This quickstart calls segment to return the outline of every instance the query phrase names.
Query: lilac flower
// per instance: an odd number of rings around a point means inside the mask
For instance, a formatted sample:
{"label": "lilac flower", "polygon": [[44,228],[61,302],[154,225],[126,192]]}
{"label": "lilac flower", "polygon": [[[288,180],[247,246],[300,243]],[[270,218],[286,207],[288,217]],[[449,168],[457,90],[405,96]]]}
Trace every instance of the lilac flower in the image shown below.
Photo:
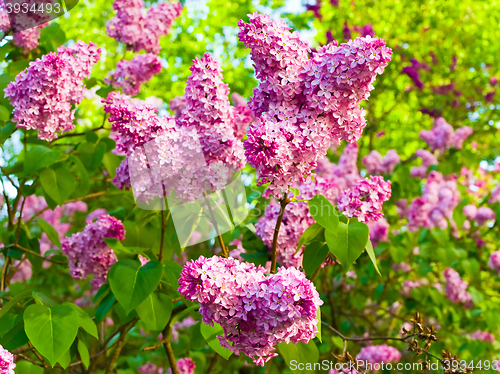
{"label": "lilac flower", "polygon": [[483,225],[488,221],[494,220],[496,217],[496,215],[494,211],[488,207],[483,206],[483,207],[478,208],[475,218],[476,221],[479,226]]}
{"label": "lilac flower", "polygon": [[497,271],[500,276],[500,251],[496,251],[491,254],[488,265],[491,269]]}
{"label": "lilac flower", "polygon": [[60,130],[64,132],[73,129],[74,109],[74,104],[78,104],[84,99],[84,87],[82,81],[89,76],[92,66],[98,61],[101,50],[92,43],[86,44],[80,41],[70,47],[59,46],[57,55],[52,52],[31,63],[29,67],[16,76],[15,81],[10,83],[5,90],[5,96],[10,98],[10,103],[14,106],[13,119],[19,128],[39,130],[38,138],[49,141],[57,138],[56,132]]}
{"label": "lilac flower", "polygon": [[480,340],[482,341],[494,343],[495,342],[495,338],[494,335],[485,331],[477,330],[475,333],[471,334],[471,339],[476,340]]}
{"label": "lilac flower", "polygon": [[131,61],[123,60],[119,61],[114,71],[111,71],[105,79],[105,84],[111,84],[116,89],[121,87],[124,94],[133,96],[139,94],[142,83],[148,82],[156,74],[160,73],[162,68],[159,57],[151,53],[145,53],[147,54],[135,55]]}
{"label": "lilac flower", "polygon": [[279,197],[293,185],[303,183],[330,146],[343,140],[353,142],[358,139],[365,124],[364,112],[359,106],[360,101],[367,98],[377,74],[381,74],[390,58],[391,51],[381,39],[360,38],[338,46],[336,42],[320,48],[308,58],[309,49],[297,32],[289,33],[289,28],[283,20],[272,21],[270,17],[253,13],[248,24],[241,21],[239,37],[251,51],[251,55],[260,83],[248,105],[258,119],[251,126],[244,144],[247,160],[257,171],[259,185],[271,183],[264,195]]}
{"label": "lilac flower", "polygon": [[374,248],[381,241],[388,241],[388,237],[389,225],[385,218],[382,218],[377,221],[370,221],[366,222],[369,228],[369,236]]}
{"label": "lilac flower", "polygon": [[0,372],[3,374],[14,374],[14,370],[16,366],[14,362],[14,355],[5,349],[0,345]]}
{"label": "lilac flower", "polygon": [[437,165],[438,163],[437,157],[432,153],[423,149],[419,149],[415,152],[415,156],[421,158],[422,162],[422,165],[417,167],[413,167],[410,171],[411,176],[414,177],[425,178],[427,175],[427,171],[430,165]]}
{"label": "lilac flower", "polygon": [[[238,355],[242,353],[252,358],[255,363],[262,366],[276,355],[275,346],[282,342],[308,342],[317,334],[317,325],[316,313],[322,302],[313,284],[305,278],[305,275],[294,268],[279,268],[276,274],[265,276],[263,267],[256,268],[253,264],[243,263],[231,258],[226,259],[215,256],[207,259],[202,256],[196,260],[188,262],[183,268],[179,282],[179,292],[189,300],[201,302],[200,311],[204,323],[211,325],[215,322],[221,324],[225,334],[219,338],[221,344]],[[270,295],[266,297],[259,296],[261,288],[268,290]]]}
{"label": "lilac flower", "polygon": [[377,221],[383,217],[382,210],[383,202],[388,200],[391,195],[390,181],[386,182],[381,176],[372,176],[359,182],[353,187],[342,194],[337,205],[339,211],[344,213],[348,217],[352,217],[356,216],[360,222],[373,221]]}
{"label": "lilac flower", "polygon": [[125,237],[125,230],[122,222],[115,218],[108,215],[101,215],[97,221],[88,223],[83,231],[65,238],[61,241],[62,247],[62,252],[68,257],[70,273],[74,279],[82,279],[92,274],[94,275],[92,282],[93,288],[96,289],[102,285],[106,280],[107,273],[111,267],[117,260],[113,250],[106,245],[104,238],[116,238],[122,241]]}
{"label": "lilac flower", "polygon": [[371,365],[390,362],[398,362],[401,358],[401,354],[396,348],[382,344],[383,345],[369,346],[361,348],[360,353],[356,356],[356,360],[368,361]]}
{"label": "lilac flower", "polygon": [[491,192],[490,198],[489,198],[488,202],[491,204],[495,203],[500,201],[500,185],[496,185]]}
{"label": "lilac flower", "polygon": [[449,298],[451,302],[456,303],[463,303],[466,309],[470,308],[473,304],[470,293],[466,291],[468,286],[466,282],[462,280],[460,276],[456,271],[451,268],[447,268],[444,272],[444,274],[446,281],[446,297]]}
{"label": "lilac flower", "polygon": [[114,0],[113,7],[116,12],[116,16],[109,20],[106,26],[108,36],[114,38],[119,42],[125,43],[127,49],[138,53],[142,49],[150,53],[159,54],[161,48],[159,44],[161,37],[169,34],[172,25],[175,19],[179,17],[182,11],[182,6],[180,2],[174,1],[169,1],[164,3],[160,3],[148,9],[144,13],[144,4],[143,0]]}
{"label": "lilac flower", "polygon": [[368,173],[372,175],[387,174],[392,173],[396,165],[400,162],[400,158],[396,150],[392,149],[386,153],[384,159],[377,150],[372,151],[366,156],[362,160],[363,164],[367,169]]}
{"label": "lilac flower", "polygon": [[473,133],[472,128],[465,126],[454,131],[452,126],[445,121],[442,117],[438,117],[432,130],[421,130],[419,136],[428,144],[432,151],[438,150],[442,153],[447,149],[454,147],[458,149],[462,148],[463,141]]}

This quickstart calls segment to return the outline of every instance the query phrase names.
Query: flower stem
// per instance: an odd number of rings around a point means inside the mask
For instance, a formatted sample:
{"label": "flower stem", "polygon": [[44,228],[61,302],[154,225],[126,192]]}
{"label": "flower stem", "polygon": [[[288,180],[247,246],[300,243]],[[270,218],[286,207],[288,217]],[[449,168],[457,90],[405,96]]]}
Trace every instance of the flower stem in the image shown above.
{"label": "flower stem", "polygon": [[289,203],[288,198],[288,193],[285,193],[283,199],[280,200],[280,210],[277,222],[276,223],[273,239],[271,258],[271,273],[275,273],[276,271],[276,266],[277,246],[277,242],[280,228],[283,218],[285,209],[288,203]]}
{"label": "flower stem", "polygon": [[158,256],[158,261],[161,262],[163,258],[163,254],[164,242],[165,232],[171,212],[169,211],[166,217],[165,216],[165,211],[161,210],[162,225],[161,228],[161,237],[160,248]]}

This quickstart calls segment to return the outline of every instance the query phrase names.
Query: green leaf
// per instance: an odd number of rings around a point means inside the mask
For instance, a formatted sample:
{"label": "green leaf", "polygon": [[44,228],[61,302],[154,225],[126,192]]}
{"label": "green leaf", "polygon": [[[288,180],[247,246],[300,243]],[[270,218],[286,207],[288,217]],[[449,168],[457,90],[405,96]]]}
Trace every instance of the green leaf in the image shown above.
{"label": "green leaf", "polygon": [[52,366],[68,351],[76,337],[78,331],[79,321],[77,312],[72,308],[67,305],[58,305],[51,308],[44,306],[34,304],[25,309],[24,316],[25,330],[28,337],[35,348],[49,361]]}
{"label": "green leaf", "polygon": [[325,228],[318,223],[314,223],[306,229],[301,236],[298,243],[297,247],[297,251],[305,244],[312,242],[315,238],[324,233]]}
{"label": "green leaf", "polygon": [[4,126],[0,127],[0,145],[2,145],[6,140],[10,138],[11,135],[15,129],[15,126],[11,123],[9,123]]}
{"label": "green leaf", "polygon": [[216,336],[222,336],[224,335],[222,327],[215,322],[213,327],[212,327],[201,322],[200,330],[203,337],[209,346],[217,353],[225,359],[228,360],[232,353],[229,349],[221,346],[219,340]]}
{"label": "green leaf", "polygon": [[98,332],[97,327],[93,320],[92,319],[82,308],[75,304],[66,302],[62,305],[67,305],[71,307],[77,312],[79,321],[79,326],[89,334],[97,339],[99,338],[98,336]]}
{"label": "green leaf", "polygon": [[0,120],[4,121],[8,121],[10,118],[10,111],[4,106],[0,105]]}
{"label": "green leaf", "polygon": [[376,261],[376,258],[371,241],[372,240],[368,240],[365,248],[367,253],[368,253],[370,259],[373,264],[378,275],[381,276],[381,274]]}
{"label": "green leaf", "polygon": [[257,266],[261,264],[264,268],[269,259],[269,254],[260,252],[257,252],[253,253],[241,253],[241,257],[246,261],[254,264]]}
{"label": "green leaf", "polygon": [[316,335],[316,339],[317,337],[321,344],[322,342],[322,335],[321,315],[321,310],[319,306],[318,305],[317,314],[317,319],[318,321],[317,326],[318,332]]}
{"label": "green leaf", "polygon": [[343,265],[345,272],[349,270],[354,262],[361,254],[367,243],[369,235],[369,230],[367,225],[363,223],[355,222],[348,225],[340,222],[336,234],[328,230],[325,231],[325,235],[326,241],[331,252],[335,255],[339,262]]}
{"label": "green leaf", "polygon": [[26,153],[24,164],[24,173],[28,174],[46,167],[51,165],[59,159],[62,153],[58,150],[53,150],[47,147],[43,146],[37,146]]}
{"label": "green leaf", "polygon": [[310,279],[325,260],[329,252],[329,248],[327,244],[315,241],[305,247],[303,258],[303,267],[307,277]]}
{"label": "green leaf", "polygon": [[112,86],[105,86],[107,87],[102,87],[96,91],[96,94],[101,97],[103,98],[107,98],[108,94],[114,90]]}
{"label": "green leaf", "polygon": [[199,322],[197,324],[192,327],[191,334],[190,343],[189,345],[191,350],[202,350],[205,346],[205,340],[201,333],[201,332],[200,328],[202,324],[203,323]]}
{"label": "green leaf", "polygon": [[170,318],[172,310],[172,302],[170,297],[162,293],[158,294],[152,293],[141,304],[136,307],[136,311],[141,319],[145,324],[147,329],[151,331],[162,331],[167,324]]}
{"label": "green leaf", "polygon": [[65,369],[68,367],[71,362],[71,349],[68,349],[58,360],[58,364],[61,365],[62,368]]}
{"label": "green leaf", "polygon": [[[311,373],[315,370],[307,370],[307,364],[310,364],[311,369],[313,368],[314,364],[318,362],[319,358],[319,352],[314,340],[310,340],[309,343],[300,343],[295,344],[291,343],[285,343],[285,342],[278,344],[277,348],[278,348],[280,354],[283,358],[288,367],[294,372],[303,373]],[[304,365],[302,370],[299,369],[299,363]]]}
{"label": "green leaf", "polygon": [[0,318],[7,314],[9,310],[13,307],[19,302],[24,299],[32,296],[32,291],[30,290],[26,290],[22,292],[13,297],[7,304],[3,305],[1,309],[0,310]]}
{"label": "green leaf", "polygon": [[104,154],[103,159],[103,163],[107,171],[109,172],[110,176],[114,178],[116,175],[116,170],[119,165],[120,165],[121,161],[121,159],[116,155],[112,153],[108,152]]}
{"label": "green leaf", "polygon": [[291,188],[290,189],[291,193],[292,192],[294,197],[297,198],[300,194],[300,193],[299,189],[293,187]]}
{"label": "green leaf", "polygon": [[61,168],[54,170],[50,168],[46,168],[41,171],[40,176],[41,183],[43,188],[44,192],[55,201],[58,205],[62,206],[69,197],[74,190],[76,185],[75,180],[73,175],[66,170]]}
{"label": "green leaf", "polygon": [[116,299],[113,293],[109,293],[101,302],[98,307],[97,307],[95,316],[96,320],[96,324],[101,322],[112,307],[116,301]]}
{"label": "green leaf", "polygon": [[309,212],[314,219],[318,223],[326,229],[331,231],[331,232],[335,233],[339,224],[339,218],[335,209],[331,202],[327,200],[324,196],[318,194],[313,197],[308,203],[309,208]]}
{"label": "green leaf", "polygon": [[88,369],[90,362],[90,357],[88,349],[85,343],[80,339],[78,342],[78,351],[81,359],[86,369]]}
{"label": "green leaf", "polygon": [[74,163],[80,174],[80,187],[78,191],[78,196],[85,196],[87,193],[90,187],[90,183],[89,176],[87,170],[79,158],[73,155],[69,155],[68,160],[74,162]]}
{"label": "green leaf", "polygon": [[15,371],[16,374],[43,374],[45,370],[41,367],[24,360],[21,360],[16,362],[16,366]]}
{"label": "green leaf", "polygon": [[59,237],[59,235],[52,225],[43,219],[41,218],[37,218],[36,220],[51,242],[54,244],[61,250],[62,248]]}
{"label": "green leaf", "polygon": [[11,351],[22,346],[28,342],[28,338],[26,335],[24,327],[24,323],[22,315],[17,315],[14,321],[14,327],[10,329],[7,333],[0,338],[0,345],[2,345],[4,349]]}
{"label": "green leaf", "polygon": [[16,315],[11,313],[8,313],[0,319],[0,338],[5,335],[8,331],[14,327],[16,321]]}
{"label": "green leaf", "polygon": [[127,314],[134,309],[146,299],[157,287],[161,279],[163,272],[163,267],[161,263],[157,261],[150,261],[142,267],[139,261],[125,259],[116,262],[111,268],[108,274],[108,279],[111,289],[117,300],[124,309]]}

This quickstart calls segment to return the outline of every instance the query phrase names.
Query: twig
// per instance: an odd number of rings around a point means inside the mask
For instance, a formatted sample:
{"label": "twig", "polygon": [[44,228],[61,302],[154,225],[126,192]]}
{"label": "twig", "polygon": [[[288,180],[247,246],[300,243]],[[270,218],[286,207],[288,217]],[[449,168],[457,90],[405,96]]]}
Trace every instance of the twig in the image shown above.
{"label": "twig", "polygon": [[9,256],[5,256],[5,260],[4,267],[3,266],[1,281],[0,290],[2,293],[5,289],[6,287],[6,278],[10,260],[10,258]]}
{"label": "twig", "polygon": [[212,225],[213,225],[217,235],[220,244],[223,257],[228,258],[228,252],[224,244],[218,225],[212,210],[212,208],[208,198],[207,192],[205,190],[204,192],[204,197],[208,207],[211,218]]}
{"label": "twig", "polygon": [[51,263],[62,265],[66,265],[68,264],[63,262],[52,260],[51,258],[45,257],[40,254],[29,249],[23,247],[18,244],[12,244],[4,248],[8,249],[11,248],[15,248],[20,250],[26,253],[40,258],[46,261],[53,262]]}
{"label": "twig", "polygon": [[160,261],[161,262],[163,258],[163,254],[164,242],[165,231],[168,221],[170,217],[171,212],[169,210],[167,217],[165,217],[165,211],[163,210],[161,210],[162,223],[161,228],[161,236],[160,249],[158,257],[158,261]]}
{"label": "twig", "polygon": [[[40,361],[44,368],[46,368],[46,365],[43,358],[36,350],[37,349],[33,349],[33,352],[35,355]],[[29,346],[34,348],[32,344],[29,341],[28,344]]]}
{"label": "twig", "polygon": [[288,198],[288,193],[285,193],[283,199],[280,200],[280,212],[277,220],[273,238],[271,258],[271,273],[275,273],[276,271],[276,266],[277,246],[277,242],[280,228],[283,218],[285,209],[288,203],[289,203]]}
{"label": "twig", "polygon": [[216,352],[215,354],[212,358],[210,362],[210,364],[206,372],[206,374],[213,374],[215,371],[219,356]]}

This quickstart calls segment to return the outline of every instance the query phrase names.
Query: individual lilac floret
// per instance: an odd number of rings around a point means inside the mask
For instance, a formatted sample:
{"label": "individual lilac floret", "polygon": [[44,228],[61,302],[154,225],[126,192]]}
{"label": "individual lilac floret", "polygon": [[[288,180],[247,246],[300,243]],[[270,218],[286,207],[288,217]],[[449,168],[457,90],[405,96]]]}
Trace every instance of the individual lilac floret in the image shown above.
{"label": "individual lilac floret", "polygon": [[0,345],[0,372],[3,374],[15,374],[14,370],[16,366],[14,362],[14,355],[5,349]]}
{"label": "individual lilac floret", "polygon": [[438,150],[442,153],[447,149],[454,147],[458,149],[462,148],[463,141],[471,135],[474,130],[470,127],[465,126],[454,131],[453,126],[447,123],[445,119],[441,117],[436,118],[434,127],[430,130],[421,130],[419,135],[429,146],[432,151]]}
{"label": "individual lilac floret", "polygon": [[176,18],[178,18],[182,12],[182,6],[180,2],[176,1],[170,1],[158,4],[145,11],[143,0],[115,0],[113,4],[116,15],[107,23],[106,28],[108,36],[114,38],[119,42],[125,43],[127,49],[138,53],[142,49],[150,53],[159,54],[161,48],[159,44],[161,37],[169,34],[172,25]]}
{"label": "individual lilac floret", "polygon": [[401,353],[396,348],[382,344],[383,345],[368,346],[361,348],[360,353],[356,356],[356,360],[368,361],[371,365],[390,362],[398,362],[401,358]]}
{"label": "individual lilac floret", "polygon": [[101,51],[91,41],[88,45],[80,41],[70,47],[59,46],[57,55],[52,52],[35,61],[31,62],[29,67],[16,76],[15,81],[9,83],[5,91],[5,96],[9,98],[10,102],[14,107],[13,116],[18,128],[38,130],[40,139],[49,141],[57,138],[57,131],[65,132],[75,128],[73,122],[75,109],[74,105],[80,103],[84,97],[84,87],[82,81],[89,76],[92,67],[99,59]]}
{"label": "individual lilac floret", "polygon": [[386,153],[385,157],[382,157],[378,151],[372,151],[366,156],[362,160],[363,164],[366,168],[369,174],[372,175],[388,174],[392,173],[396,165],[400,162],[400,158],[396,150],[392,149]]}
{"label": "individual lilac floret", "polygon": [[105,84],[111,84],[116,89],[121,87],[124,94],[133,96],[139,93],[142,84],[148,82],[155,75],[161,72],[162,67],[159,57],[151,53],[145,53],[147,54],[135,55],[131,61],[122,60],[116,65],[116,69],[109,73],[108,77],[105,78]]}
{"label": "individual lilac floret", "polygon": [[125,230],[121,221],[108,215],[101,215],[97,221],[87,223],[83,231],[65,238],[61,241],[62,247],[62,252],[68,257],[70,273],[74,279],[82,279],[92,274],[94,275],[92,282],[93,288],[96,289],[105,283],[108,271],[117,260],[113,250],[106,245],[104,238],[116,238],[122,241],[125,237]]}
{"label": "individual lilac floret", "polygon": [[491,269],[497,271],[500,276],[500,251],[496,251],[491,254],[488,265]]}
{"label": "individual lilac floret", "polygon": [[463,303],[466,309],[470,308],[473,304],[470,293],[467,290],[468,284],[461,279],[460,275],[456,271],[451,268],[447,268],[444,272],[444,274],[446,281],[446,297],[450,299],[451,302],[456,303]]}
{"label": "individual lilac floret", "polygon": [[203,322],[212,326],[214,322],[220,324],[224,331],[224,336],[219,338],[222,345],[238,355],[242,353],[252,358],[255,363],[262,366],[276,355],[275,346],[281,342],[306,343],[313,339],[318,331],[316,314],[322,302],[312,282],[305,278],[303,273],[294,268],[279,268],[276,274],[266,276],[262,267],[256,268],[253,264],[243,263],[231,258],[227,259],[215,256],[207,259],[202,256],[196,260],[188,262],[183,268],[179,281],[179,292],[189,300],[199,302]]}
{"label": "individual lilac floret", "polygon": [[495,342],[495,338],[494,335],[485,331],[477,330],[475,333],[471,334],[471,339],[476,340],[480,340],[482,341],[494,343]]}
{"label": "individual lilac floret", "polygon": [[352,188],[344,192],[340,198],[337,206],[340,212],[342,212],[348,217],[358,217],[359,222],[373,221],[377,221],[383,217],[382,210],[383,206],[383,202],[389,200],[391,193],[391,181],[385,181],[381,176],[369,176],[371,177],[360,181]]}
{"label": "individual lilac floret", "polygon": [[410,172],[411,176],[414,177],[425,178],[427,175],[427,171],[430,165],[437,165],[438,163],[437,157],[432,153],[423,149],[419,149],[415,152],[415,156],[421,158],[422,162],[422,165],[417,167],[413,167]]}

